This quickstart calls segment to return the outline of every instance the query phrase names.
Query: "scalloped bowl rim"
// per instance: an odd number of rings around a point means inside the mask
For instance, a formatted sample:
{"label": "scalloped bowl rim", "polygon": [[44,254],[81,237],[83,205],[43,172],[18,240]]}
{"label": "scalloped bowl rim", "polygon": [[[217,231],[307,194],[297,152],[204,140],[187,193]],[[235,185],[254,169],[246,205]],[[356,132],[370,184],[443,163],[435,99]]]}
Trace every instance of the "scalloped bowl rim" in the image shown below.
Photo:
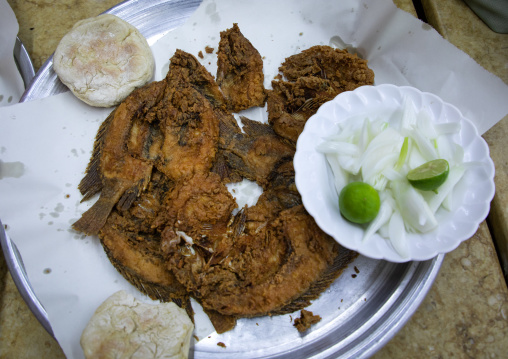
{"label": "scalloped bowl rim", "polygon": [[[309,118],[297,142],[294,160],[295,182],[307,212],[314,218],[319,227],[343,246],[371,258],[387,260],[393,262],[421,261],[430,259],[442,253],[448,253],[475,234],[481,222],[487,217],[495,190],[494,178],[495,168],[489,152],[489,147],[472,122],[463,116],[459,109],[453,105],[445,102],[434,94],[422,91],[410,86],[397,86],[389,84],[371,86],[363,86],[351,91],[343,92],[320,107],[316,114]],[[411,233],[407,235],[410,257],[401,257],[386,240],[377,234],[364,243],[361,238],[365,228],[351,223],[343,219],[338,208],[338,196],[333,186],[333,176],[323,155],[317,152],[316,147],[323,137],[336,130],[339,116],[343,118],[362,116],[382,115],[390,117],[401,110],[402,102],[405,97],[412,99],[417,109],[428,108],[435,122],[461,122],[461,129],[458,135],[450,136],[451,140],[461,145],[464,149],[464,162],[474,161],[480,164],[475,167],[468,167],[464,176],[454,189],[453,211],[439,210],[437,214],[439,225],[437,229],[424,234]]]}

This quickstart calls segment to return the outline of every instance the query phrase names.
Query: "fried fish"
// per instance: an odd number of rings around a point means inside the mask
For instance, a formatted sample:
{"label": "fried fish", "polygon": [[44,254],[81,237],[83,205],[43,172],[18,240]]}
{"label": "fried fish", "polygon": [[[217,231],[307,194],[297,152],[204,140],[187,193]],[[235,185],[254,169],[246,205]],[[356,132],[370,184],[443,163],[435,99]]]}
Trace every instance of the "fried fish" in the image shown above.
{"label": "fried fish", "polygon": [[217,81],[227,101],[228,109],[233,112],[238,112],[254,106],[264,106],[266,95],[264,87],[263,61],[258,51],[251,43],[241,32],[236,22],[231,29],[221,32],[218,50],[217,69]]}
{"label": "fried fish", "polygon": [[[294,181],[293,155],[298,129],[291,134],[281,117],[296,115],[298,108],[307,117],[314,113],[321,102],[331,98],[340,86],[341,76],[359,78],[362,71],[350,70],[357,75],[322,75],[332,70],[337,57],[345,56],[317,46],[302,57],[287,59],[281,68],[289,81],[275,81],[269,104],[271,123],[265,125],[240,116],[240,126],[230,110],[259,104],[264,93],[259,86],[257,56],[233,57],[239,66],[234,76],[243,74],[249,86],[255,84],[260,97],[252,95],[250,88],[243,94],[248,100],[234,99],[228,81],[236,82],[224,71],[220,86],[195,57],[181,50],[174,52],[166,78],[137,90],[112,112],[98,132],[92,157],[80,186],[85,201],[100,192],[99,200],[74,225],[75,229],[88,234],[98,234],[105,251],[115,268],[131,283],[154,299],[176,302],[191,314],[190,297],[199,301],[219,333],[232,329],[238,318],[288,313],[305,308],[330,285],[358,254],[342,247],[320,229],[304,208]],[[264,189],[256,205],[239,209],[226,184],[244,178],[255,181]],[[248,48],[236,25],[220,39],[231,47],[224,54],[233,55],[237,46]],[[249,61],[256,70],[250,73]]]}
{"label": "fried fish", "polygon": [[220,129],[221,139],[219,145],[228,164],[238,174],[242,177],[256,182],[265,189],[268,183],[268,177],[275,166],[281,159],[294,156],[294,148],[285,142],[281,137],[276,134],[270,126],[241,116],[242,130],[237,124],[235,118],[223,118],[220,124]]}
{"label": "fried fish", "polygon": [[[144,134],[136,131],[131,132],[134,120],[142,118],[159,99],[165,86],[165,81],[152,83],[135,91],[111,113],[101,126],[96,137],[92,157],[86,170],[86,174],[78,187],[84,196],[83,201],[88,200],[94,195],[100,192],[100,197],[91,208],[86,211],[78,221],[72,225],[75,230],[88,234],[97,234],[104,224],[114,206],[118,205],[123,208],[128,208],[136,198],[147,186],[152,172],[153,162],[140,156],[135,156],[129,151],[127,143],[145,142],[150,138],[136,139],[131,137]],[[145,148],[142,143],[139,148]]]}
{"label": "fried fish", "polygon": [[328,46],[315,46],[287,58],[279,68],[280,74],[272,83],[272,89],[268,93],[268,119],[275,132],[295,145],[299,135],[302,131],[308,118],[316,112],[320,105],[332,99],[343,91],[349,91],[364,85],[372,85],[374,80],[374,73],[367,65],[367,61],[347,52],[347,50],[334,49]]}

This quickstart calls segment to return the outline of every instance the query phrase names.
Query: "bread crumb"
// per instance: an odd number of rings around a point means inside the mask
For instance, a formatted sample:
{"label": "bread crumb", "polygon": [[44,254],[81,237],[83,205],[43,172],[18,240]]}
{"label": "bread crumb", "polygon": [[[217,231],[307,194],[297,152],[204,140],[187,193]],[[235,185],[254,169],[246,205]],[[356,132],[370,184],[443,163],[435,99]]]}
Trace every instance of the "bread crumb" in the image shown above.
{"label": "bread crumb", "polygon": [[209,54],[213,53],[214,49],[214,48],[207,46],[205,47],[205,51],[208,55]]}
{"label": "bread crumb", "polygon": [[199,58],[203,59],[204,57],[202,50],[201,52],[200,50],[198,54]]}
{"label": "bread crumb", "polygon": [[217,345],[218,346],[225,348],[226,348],[226,345],[222,342],[218,342]]}

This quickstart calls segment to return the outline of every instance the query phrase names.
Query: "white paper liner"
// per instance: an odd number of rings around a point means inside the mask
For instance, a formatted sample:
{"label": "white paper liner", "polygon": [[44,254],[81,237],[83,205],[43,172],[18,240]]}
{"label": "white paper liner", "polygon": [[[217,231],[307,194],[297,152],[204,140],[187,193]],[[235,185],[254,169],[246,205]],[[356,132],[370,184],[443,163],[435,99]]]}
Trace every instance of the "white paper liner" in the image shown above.
{"label": "white paper liner", "polygon": [[[110,295],[121,289],[131,290],[139,298],[139,294],[120,276],[109,262],[97,238],[84,236],[69,227],[94,201],[80,204],[81,196],[76,188],[89,160],[97,128],[111,110],[93,108],[81,102],[68,92],[48,98],[0,108],[0,217],[21,253],[32,287],[47,311],[54,334],[68,358],[83,358],[79,340],[82,330],[97,307]],[[340,40],[355,47],[367,59],[376,76],[375,84],[392,83],[398,85],[410,85],[435,94],[458,107],[483,133],[508,113],[508,86],[474,62],[471,58],[441,38],[437,32],[410,15],[398,9],[388,0],[343,1],[333,2],[323,0],[305,1],[301,0],[265,1],[205,0],[184,26],[166,35],[152,46],[156,62],[156,80],[162,79],[167,72],[169,59],[178,48],[196,55],[202,50],[204,57],[201,62],[214,76],[216,71],[216,54],[205,54],[205,46],[217,47],[221,32],[237,22],[242,32],[264,56],[265,84],[268,88],[284,58],[314,45],[327,45]],[[247,112],[251,118],[266,122],[266,112],[261,108]],[[210,327],[204,318],[197,323],[198,336],[206,335]]]}

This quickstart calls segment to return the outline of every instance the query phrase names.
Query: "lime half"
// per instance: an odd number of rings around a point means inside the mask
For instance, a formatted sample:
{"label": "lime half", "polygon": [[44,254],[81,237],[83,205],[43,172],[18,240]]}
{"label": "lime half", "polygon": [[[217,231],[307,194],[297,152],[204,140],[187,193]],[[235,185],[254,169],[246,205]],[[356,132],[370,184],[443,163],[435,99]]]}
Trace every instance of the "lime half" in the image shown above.
{"label": "lime half", "polygon": [[446,181],[449,173],[449,162],[443,159],[437,159],[425,163],[420,166],[408,171],[407,178],[411,185],[417,189],[425,191],[434,191]]}
{"label": "lime half", "polygon": [[380,208],[380,198],[378,192],[369,184],[362,182],[352,182],[345,186],[341,191],[339,195],[339,208],[342,215],[351,222],[361,224],[371,222],[377,215]]}

